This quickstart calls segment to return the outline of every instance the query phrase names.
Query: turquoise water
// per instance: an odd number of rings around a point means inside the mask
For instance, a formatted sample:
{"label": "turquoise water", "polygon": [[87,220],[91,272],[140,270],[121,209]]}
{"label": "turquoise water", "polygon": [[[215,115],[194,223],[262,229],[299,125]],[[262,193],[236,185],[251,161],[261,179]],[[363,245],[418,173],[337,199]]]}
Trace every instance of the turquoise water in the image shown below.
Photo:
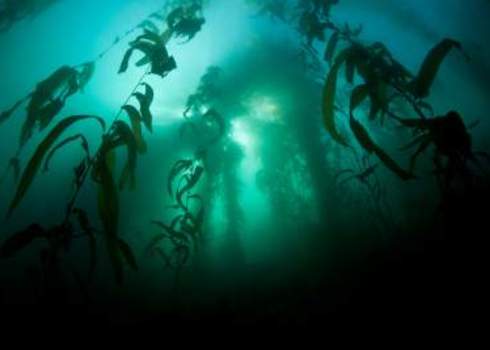
{"label": "turquoise water", "polygon": [[[303,37],[298,33],[297,0],[278,2],[287,5],[286,20],[259,12],[265,1],[204,0],[202,15],[206,22],[192,40],[172,37],[165,45],[178,66],[166,76],[144,75],[143,80],[153,88],[153,133],[142,127],[148,151],[138,156],[134,191],[119,190],[118,236],[130,246],[139,269],[124,263],[124,283],[118,283],[109,253],[103,218],[98,214],[97,185],[89,176],[76,196],[75,207],[86,210],[97,241],[97,265],[92,279],[86,278],[90,263],[90,243],[76,222],[70,248],[55,253],[62,262],[54,295],[38,255],[50,246],[41,238],[0,262],[1,305],[60,305],[81,306],[110,320],[139,321],[154,317],[165,320],[215,317],[283,323],[316,321],[316,311],[327,314],[352,294],[353,305],[365,305],[361,291],[375,295],[386,283],[384,277],[413,268],[421,279],[409,279],[409,286],[425,285],[436,265],[432,260],[452,262],[454,239],[451,228],[475,228],[488,204],[480,204],[464,186],[459,204],[470,207],[453,209],[462,214],[455,224],[441,208],[442,198],[433,169],[431,148],[418,161],[415,181],[402,181],[375,155],[364,150],[349,131],[349,97],[353,87],[341,74],[337,87],[336,108],[339,129],[355,147],[349,149],[335,142],[322,123],[322,93],[330,66],[322,57],[331,33],[327,29],[325,40],[315,40],[309,50],[316,50],[321,66],[306,69],[300,59]],[[119,111],[145,72],[145,67],[135,67],[133,60],[125,73],[117,74],[125,51],[142,30],[123,36],[165,3],[157,0],[116,0],[96,1],[60,0],[49,3],[39,12],[15,21],[0,33],[0,111],[9,108],[62,65],[74,66],[96,59],[94,75],[86,86],[71,97],[46,129],[33,135],[18,154],[21,172],[48,133],[62,118],[73,115],[98,115],[110,126],[115,117],[128,121]],[[331,10],[329,20],[339,25],[363,26],[358,41],[365,43],[382,42],[396,59],[415,75],[429,50],[446,37],[461,42],[464,54],[451,50],[441,66],[427,100],[437,117],[456,109],[472,134],[472,148],[476,151],[488,150],[490,70],[488,40],[490,6],[489,1],[341,0]],[[20,204],[0,228],[0,243],[34,223],[50,229],[65,220],[65,208],[74,193],[73,171],[85,154],[76,142],[60,150],[51,160],[49,173],[39,171]],[[184,206],[195,219],[202,214],[202,223],[194,237],[186,239],[185,258],[175,253],[173,244],[162,242],[161,247],[176,264],[169,266],[148,245],[162,230],[151,221],[170,224]],[[367,106],[358,114],[374,138],[395,161],[407,169],[411,154],[400,150],[412,137],[393,120],[369,122]],[[0,126],[0,164],[2,169],[18,151],[18,141],[26,112],[24,105]],[[81,133],[86,136],[92,156],[99,150],[102,133],[94,121],[77,123],[65,136]],[[6,215],[20,183],[7,168],[0,187],[0,215]],[[197,91],[211,94],[208,100],[189,119],[198,129],[183,133],[187,99]],[[197,168],[204,170],[179,210],[175,193],[169,194],[168,181],[176,192]],[[179,180],[169,178],[173,164],[182,159],[194,161]],[[213,90],[199,90],[209,67],[219,67],[219,73],[210,80]],[[364,183],[345,175],[361,173],[373,165],[374,174]],[[114,174],[120,174],[124,166],[125,151],[117,150]],[[488,163],[483,170],[479,200],[488,190]],[[398,105],[393,108],[403,117],[417,117],[407,105]],[[219,119],[201,119],[205,109],[218,111]],[[433,295],[445,288],[432,281]],[[393,255],[404,261],[401,266],[392,264]],[[394,290],[405,293],[404,285],[398,282]],[[354,86],[363,81],[357,74]],[[182,5],[177,1],[169,9]]]}

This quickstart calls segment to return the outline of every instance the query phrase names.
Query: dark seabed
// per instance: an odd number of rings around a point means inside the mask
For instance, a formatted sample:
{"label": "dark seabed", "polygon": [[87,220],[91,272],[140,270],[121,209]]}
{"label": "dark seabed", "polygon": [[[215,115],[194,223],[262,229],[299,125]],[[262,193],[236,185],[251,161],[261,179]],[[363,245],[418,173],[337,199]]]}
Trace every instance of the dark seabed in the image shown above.
{"label": "dark seabed", "polygon": [[490,119],[490,49],[488,45],[490,2],[481,0],[39,0],[0,0],[0,217],[0,320],[8,326],[79,329],[217,329],[251,326],[269,329],[279,327],[340,328],[412,325],[410,327],[482,328],[487,304],[488,226],[490,183]]}

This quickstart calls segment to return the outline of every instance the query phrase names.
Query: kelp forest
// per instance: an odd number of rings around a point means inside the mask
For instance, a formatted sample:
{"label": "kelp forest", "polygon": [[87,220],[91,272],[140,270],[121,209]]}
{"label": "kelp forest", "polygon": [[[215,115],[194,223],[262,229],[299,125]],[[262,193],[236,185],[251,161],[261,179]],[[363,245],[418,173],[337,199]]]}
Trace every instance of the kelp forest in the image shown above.
{"label": "kelp forest", "polygon": [[486,46],[490,5],[487,1],[397,0],[108,0],[103,2],[72,0],[0,0],[0,92],[0,318],[5,324],[27,324],[37,327],[151,327],[156,329],[219,326],[349,326],[383,320],[456,325],[474,319],[469,310],[478,310],[485,297],[484,275],[490,172],[488,96],[490,89],[490,52]]}

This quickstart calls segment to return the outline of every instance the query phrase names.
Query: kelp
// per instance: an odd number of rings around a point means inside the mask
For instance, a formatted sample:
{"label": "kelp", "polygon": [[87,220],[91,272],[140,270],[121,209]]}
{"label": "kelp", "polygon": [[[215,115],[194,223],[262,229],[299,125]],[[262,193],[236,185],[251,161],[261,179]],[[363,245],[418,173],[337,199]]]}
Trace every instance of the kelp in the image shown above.
{"label": "kelp", "polygon": [[[141,51],[146,56],[137,62],[136,66],[150,65],[150,69],[142,77],[115,118],[108,132],[103,135],[101,144],[93,158],[89,153],[88,143],[84,135],[79,134],[58,140],[64,130],[77,121],[86,118],[96,118],[105,129],[102,118],[92,116],[75,116],[64,119],[57,124],[39,145],[23,173],[14,198],[10,206],[8,216],[17,207],[25,195],[42,163],[47,170],[50,160],[63,147],[78,140],[82,142],[86,155],[74,169],[76,185],[71,198],[66,205],[66,216],[62,224],[46,230],[37,224],[11,237],[0,250],[2,256],[11,256],[38,238],[46,238],[49,247],[41,251],[41,264],[59,272],[60,248],[68,249],[74,238],[87,238],[89,242],[89,260],[88,279],[91,280],[95,270],[97,254],[97,231],[90,223],[88,215],[83,209],[75,207],[77,198],[86,179],[92,179],[97,185],[98,214],[102,228],[102,233],[117,283],[123,284],[125,264],[134,270],[138,269],[136,258],[130,246],[119,237],[119,218],[120,212],[119,189],[123,189],[129,180],[134,188],[137,156],[146,151],[142,125],[151,133],[153,128],[153,117],[150,109],[154,98],[154,92],[151,86],[143,81],[149,73],[165,76],[176,67],[175,60],[167,54],[165,45],[172,36],[187,36],[190,40],[200,29],[205,20],[194,21],[191,17],[201,14],[201,1],[191,1],[184,4],[180,2],[168,2],[161,11],[153,14],[135,28],[127,31],[123,37],[127,37],[140,27],[146,28],[144,33],[131,42],[121,65],[121,71],[126,71],[133,51]],[[94,73],[95,61],[73,67],[63,66],[46,79],[38,84],[33,92],[0,115],[0,122],[6,121],[24,102],[28,101],[28,115],[22,129],[21,147],[26,143],[37,125],[42,130],[47,127],[63,108],[67,99],[78,91],[82,91]],[[168,28],[160,35],[149,19],[166,20],[165,12],[177,6],[185,9],[185,18],[177,18],[172,30]],[[201,207],[196,218],[189,211],[173,220],[172,225],[188,233],[191,228],[195,232],[202,221],[203,209]],[[116,150],[124,146],[127,154],[118,185],[116,180],[115,165]],[[187,262],[189,254],[189,248],[179,243],[173,251],[180,256],[179,261]],[[96,58],[100,59],[121,40],[119,36],[110,47]],[[82,286],[84,284],[79,273],[72,269],[76,281]],[[131,97],[139,102],[139,109],[129,103]],[[130,125],[121,119],[124,111],[129,119]],[[186,204],[195,199],[192,194],[188,194]],[[209,115],[207,120],[217,122],[217,118]],[[138,91],[140,85],[144,87],[144,92]],[[76,219],[77,224],[72,225],[72,219]],[[82,232],[75,232],[75,225]],[[172,237],[177,242],[177,234]]]}
{"label": "kelp", "polygon": [[[198,157],[194,159],[182,159],[175,162],[170,171],[167,181],[167,189],[170,197],[177,203],[171,206],[176,212],[169,225],[161,221],[153,220],[152,224],[157,226],[163,231],[150,240],[147,246],[147,250],[150,254],[159,256],[164,259],[165,266],[175,269],[177,274],[187,263],[190,257],[192,247],[197,252],[199,245],[199,239],[201,235],[205,212],[202,197],[192,191],[201,180],[204,173],[204,169],[200,164],[202,160]],[[170,245],[170,253],[168,250],[168,245]]]}
{"label": "kelp", "polygon": [[287,3],[281,0],[269,0],[267,1],[261,1],[256,4],[260,7],[256,16],[262,16],[266,15],[270,17],[270,18],[274,20],[276,19],[285,22],[287,21]]}
{"label": "kelp", "polygon": [[413,174],[403,169],[373,140],[369,133],[363,125],[355,119],[354,114],[355,109],[366,99],[370,92],[368,84],[364,84],[355,88],[351,96],[350,109],[350,127],[354,135],[358,142],[365,151],[370,154],[374,153],[384,165],[401,179],[406,181],[414,178]]}
{"label": "kelp", "polygon": [[132,250],[130,246],[123,240],[119,238],[118,241],[119,248],[122,255],[127,264],[134,270],[137,271],[138,269],[138,265],[136,261],[136,259]]}
{"label": "kelp", "polygon": [[20,100],[12,107],[8,110],[2,113],[0,117],[0,123],[7,120],[25,101],[28,101],[27,108],[27,114],[22,126],[19,144],[19,148],[22,148],[32,136],[32,135],[37,124],[41,132],[49,126],[54,118],[61,112],[65,105],[68,98],[84,88],[92,77],[95,69],[95,62],[89,62],[76,67],[64,66],[59,68],[47,78],[37,84],[34,90],[26,97]]}
{"label": "kelp", "polygon": [[185,38],[187,42],[193,39],[197,33],[201,31],[202,27],[205,23],[205,20],[202,16],[202,4],[195,2],[188,5],[184,5],[176,8],[167,15],[167,25],[171,34],[178,38],[181,37]]}
{"label": "kelp", "polygon": [[137,143],[136,139],[131,129],[127,123],[123,121],[119,120],[113,124],[113,129],[114,135],[117,135],[113,142],[113,147],[115,148],[124,145],[127,151],[127,157],[123,172],[120,178],[120,182],[119,187],[123,190],[129,178],[131,188],[135,188],[135,175],[138,150]]}
{"label": "kelp", "polygon": [[416,77],[410,84],[410,91],[418,98],[425,98],[429,95],[431,87],[436,77],[441,65],[452,49],[457,49],[463,52],[461,43],[452,39],[446,38],[439,43],[429,51]]}
{"label": "kelp", "polygon": [[42,164],[44,158],[61,134],[72,125],[77,122],[84,120],[91,119],[98,121],[102,128],[105,129],[105,124],[104,120],[96,116],[72,116],[64,119],[57,124],[38,146],[34,154],[28,163],[23,173],[14,198],[10,204],[7,216],[9,217],[17,206],[19,205],[25,195]]}
{"label": "kelp", "polygon": [[159,34],[160,30],[156,24],[152,21],[148,19],[147,19],[143,21],[137,27],[154,33]]}
{"label": "kelp", "polygon": [[152,123],[153,117],[150,108],[154,98],[154,91],[150,85],[146,83],[141,84],[145,87],[145,93],[136,92],[132,95],[138,100],[140,107],[141,118],[144,124],[148,131],[153,132],[153,121]]}
{"label": "kelp", "polygon": [[337,58],[335,63],[329,72],[327,78],[324,89],[323,96],[323,119],[324,125],[327,131],[335,141],[342,145],[347,146],[347,143],[344,136],[340,134],[337,128],[335,120],[335,105],[338,73],[348,54],[348,51],[343,51]]}
{"label": "kelp", "polygon": [[183,195],[186,194],[196,186],[204,172],[204,168],[200,166],[196,166],[190,174],[185,177],[184,186],[178,189],[176,195],[176,199],[179,204],[185,207],[184,203],[182,199]]}
{"label": "kelp", "polygon": [[178,67],[174,58],[167,53],[166,44],[162,37],[145,29],[144,34],[139,36],[134,41],[130,42],[130,47],[126,52],[121,63],[118,73],[120,74],[126,72],[129,66],[129,62],[135,50],[142,52],[145,56],[145,60],[140,61],[140,65],[145,64],[147,61],[150,65],[150,73],[163,77]]}
{"label": "kelp", "polygon": [[300,33],[304,36],[306,43],[309,47],[313,47],[314,42],[316,41],[325,42],[325,30],[330,26],[329,22],[325,21],[320,18],[319,14],[313,11],[304,11],[301,16],[299,22],[299,29]]}
{"label": "kelp", "polygon": [[142,154],[147,151],[147,146],[142,133],[141,122],[142,124],[142,118],[140,114],[137,109],[133,106],[129,105],[122,106],[122,108],[127,114],[130,120],[131,126],[135,139],[137,147],[138,153]]}
{"label": "kelp", "polygon": [[211,108],[204,113],[202,117],[204,122],[212,125],[216,125],[217,127],[217,134],[210,138],[209,144],[212,144],[218,142],[224,135],[226,131],[226,127],[224,118],[223,117],[219,112],[212,108]]}
{"label": "kelp", "polygon": [[84,91],[84,89],[88,83],[92,78],[95,72],[95,62],[91,61],[93,62],[88,62],[83,64],[80,66],[80,70],[77,77],[78,84],[78,88],[80,91]]}
{"label": "kelp", "polygon": [[[121,120],[117,120],[113,124],[109,133],[105,135],[104,140],[96,157],[92,171],[92,178],[98,185],[98,209],[99,217],[102,223],[106,246],[111,262],[116,280],[119,285],[122,285],[123,281],[124,260],[132,269],[137,269],[134,257],[129,246],[119,238],[119,216],[120,212],[119,203],[119,189],[123,189],[129,178],[132,188],[135,184],[135,174],[137,157],[138,151],[136,139],[129,125],[125,122]],[[127,152],[127,158],[119,182],[119,187],[114,179],[115,151],[120,147],[125,147]]]}
{"label": "kelp", "polygon": [[174,193],[173,188],[173,184],[178,175],[189,170],[192,166],[193,164],[192,160],[177,160],[171,169],[170,173],[167,179],[167,190],[170,196],[173,197]]}
{"label": "kelp", "polygon": [[345,80],[353,85],[357,74],[364,82],[352,90],[350,101],[350,109],[349,126],[354,136],[366,152],[376,154],[385,166],[403,180],[414,178],[411,172],[403,170],[385,151],[374,142],[367,130],[353,115],[354,109],[367,98],[370,102],[369,119],[374,122],[379,116],[382,124],[386,115],[396,119],[395,115],[391,110],[391,103],[397,98],[403,98],[424,120],[425,116],[424,111],[428,111],[432,114],[433,110],[429,103],[419,100],[428,96],[429,90],[436,76],[441,63],[452,48],[461,48],[459,43],[451,39],[445,39],[429,52],[417,76],[413,76],[404,66],[395,59],[385,45],[379,42],[368,45],[364,45],[354,38],[359,35],[347,27],[344,31],[332,24],[328,27],[334,31],[325,50],[325,61],[331,62],[340,39],[349,45],[337,55],[328,73],[324,87],[323,96],[323,119],[325,128],[334,141],[342,145],[347,146],[346,138],[339,133],[335,119],[336,95],[338,77],[341,67],[345,66]]}
{"label": "kelp", "polygon": [[3,0],[0,4],[0,33],[7,31],[13,27],[17,23],[29,17],[35,17],[58,2],[58,0]]}
{"label": "kelp", "polygon": [[333,60],[337,46],[339,42],[340,34],[339,32],[334,32],[336,33],[333,33],[330,39],[326,48],[324,58],[327,62],[331,63]]}
{"label": "kelp", "polygon": [[98,211],[99,217],[102,223],[105,241],[117,283],[122,285],[123,279],[123,267],[119,250],[118,240],[119,226],[119,196],[117,187],[113,177],[113,170],[115,159],[114,151],[107,138],[103,144],[96,160],[93,171],[93,178],[99,184],[98,189]]}
{"label": "kelp", "polygon": [[27,228],[23,230],[17,232],[7,239],[0,248],[0,258],[4,259],[12,257],[20,251],[24,249],[31,244],[34,240],[46,238],[47,236],[47,232],[44,228],[37,224],[32,224]]}
{"label": "kelp", "polygon": [[82,148],[84,151],[87,158],[90,158],[89,145],[87,140],[83,134],[77,134],[75,135],[67,138],[60,142],[55,146],[54,146],[46,157],[45,161],[44,162],[43,171],[45,172],[49,171],[49,164],[52,158],[58,150],[71,143],[76,141],[80,141],[81,143]]}
{"label": "kelp", "polygon": [[402,125],[415,131],[418,135],[408,144],[403,147],[403,150],[407,150],[413,147],[418,146],[417,150],[412,155],[410,165],[411,170],[415,168],[417,157],[431,145],[435,145],[437,157],[446,157],[451,164],[458,165],[465,164],[466,160],[471,160],[475,158],[472,149],[472,140],[467,128],[464,123],[460,114],[455,111],[451,111],[443,116],[438,116],[428,119],[423,120],[419,119],[408,119],[396,118]]}

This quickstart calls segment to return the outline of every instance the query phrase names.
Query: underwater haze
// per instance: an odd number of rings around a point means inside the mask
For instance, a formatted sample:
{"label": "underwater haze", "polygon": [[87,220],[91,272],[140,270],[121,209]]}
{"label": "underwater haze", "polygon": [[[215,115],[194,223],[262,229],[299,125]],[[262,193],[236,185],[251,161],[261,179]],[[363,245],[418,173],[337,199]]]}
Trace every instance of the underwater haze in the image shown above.
{"label": "underwater haze", "polygon": [[483,282],[490,168],[489,139],[490,49],[488,45],[490,1],[478,0],[87,0],[0,0],[0,219],[0,319],[12,325],[17,320],[39,325],[49,311],[54,319],[116,327],[204,326],[217,325],[337,326],[368,321],[374,314],[385,320],[435,320],[454,325],[468,318],[467,310],[478,306],[486,293]]}

